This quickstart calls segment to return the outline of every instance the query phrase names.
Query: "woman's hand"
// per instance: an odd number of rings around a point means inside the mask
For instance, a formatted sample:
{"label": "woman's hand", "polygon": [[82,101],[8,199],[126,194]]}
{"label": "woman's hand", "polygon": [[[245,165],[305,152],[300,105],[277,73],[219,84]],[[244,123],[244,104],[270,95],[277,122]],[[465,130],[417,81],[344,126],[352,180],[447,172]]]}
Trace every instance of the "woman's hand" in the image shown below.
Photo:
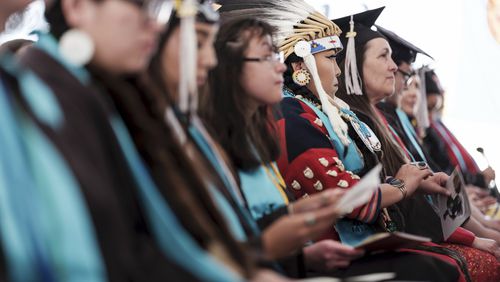
{"label": "woman's hand", "polygon": [[448,175],[442,172],[438,172],[427,178],[422,181],[419,186],[419,191],[428,194],[440,194],[445,195],[450,197],[451,193],[445,186],[447,181],[449,177]]}
{"label": "woman's hand", "polygon": [[332,240],[324,240],[303,248],[307,268],[311,270],[320,271],[327,271],[336,268],[344,268],[350,265],[351,261],[364,255],[364,250],[358,250],[346,245],[344,245],[339,242]]}
{"label": "woman's hand", "polygon": [[[270,259],[280,258],[288,255],[301,248],[308,241],[316,239],[329,229],[334,227],[334,223],[339,216],[337,208],[334,200],[332,204],[319,208],[313,211],[292,214],[281,217],[263,231],[262,238],[264,250],[266,257]],[[333,193],[326,193],[333,197],[340,194],[338,191]]]}
{"label": "woman's hand", "polygon": [[424,178],[426,178],[432,175],[432,172],[428,168],[422,169],[414,165],[410,164],[403,164],[394,177],[403,180],[408,194],[409,195],[413,194],[420,184]]}
{"label": "woman's hand", "polygon": [[487,168],[481,172],[484,178],[486,185],[489,185],[491,181],[495,179],[496,175],[495,174],[495,170],[492,169],[494,168],[489,167]]}
{"label": "woman's hand", "polygon": [[492,229],[498,232],[500,232],[500,220],[496,219],[485,219],[483,222],[483,223],[487,228]]}
{"label": "woman's hand", "polygon": [[500,248],[499,244],[495,241],[491,239],[476,237],[473,242],[472,247],[476,248],[492,254],[496,257],[497,261],[500,261]]}

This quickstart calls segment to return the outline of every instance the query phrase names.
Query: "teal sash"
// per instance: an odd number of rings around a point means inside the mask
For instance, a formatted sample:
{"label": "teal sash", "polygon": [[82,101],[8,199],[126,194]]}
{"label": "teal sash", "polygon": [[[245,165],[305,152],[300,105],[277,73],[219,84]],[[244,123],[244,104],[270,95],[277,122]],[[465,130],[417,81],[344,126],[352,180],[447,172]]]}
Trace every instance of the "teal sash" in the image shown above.
{"label": "teal sash", "polygon": [[[0,94],[0,235],[8,269],[9,279],[13,281],[106,281],[106,274],[90,216],[86,208],[86,204],[77,183],[67,165],[56,149],[41,131],[9,98],[8,89],[2,88]],[[36,116],[43,122],[56,128],[63,123],[62,115],[55,98],[47,87],[30,72],[18,68],[12,58],[3,57],[0,62],[7,71],[18,79],[19,86],[24,98]]]}
{"label": "teal sash", "polygon": [[[239,170],[239,174],[241,183],[241,187],[243,191],[251,213],[254,219],[257,220],[279,208],[285,206],[285,203],[282,194],[276,189],[278,189],[265,171],[265,169],[262,165],[255,169],[247,171]],[[269,173],[275,175],[273,171],[269,169]]]}
{"label": "teal sash", "polygon": [[112,125],[125,156],[137,182],[141,199],[144,205],[155,236],[164,253],[202,281],[240,281],[241,278],[224,266],[196,244],[191,237],[182,227],[156,187],[140,157],[125,126],[120,118],[116,116],[112,121]]}
{"label": "teal sash", "polygon": [[413,146],[417,151],[419,155],[423,161],[427,162],[426,158],[421,148],[420,144],[417,140],[417,135],[406,113],[404,113],[401,109],[397,108],[396,111],[398,117],[402,124],[403,128],[403,129],[408,137],[412,143]]}
{"label": "teal sash", "polygon": [[[229,173],[225,166],[221,157],[216,151],[216,148],[212,147],[207,139],[206,132],[202,127],[201,123],[196,121],[191,123],[188,130],[193,139],[218,173],[220,177],[225,183],[229,191],[228,191],[236,202],[239,214],[244,217],[243,219],[251,230],[253,236],[260,236],[260,230],[255,221],[251,217],[247,210],[244,209],[244,200],[240,194],[239,189],[234,182],[230,180],[227,174]],[[238,236],[243,238],[243,228],[238,220],[238,222],[231,220],[231,225],[233,230]],[[231,209],[228,214],[232,214],[235,212]]]}
{"label": "teal sash", "polygon": [[[195,276],[201,281],[240,281],[241,278],[226,267],[201,248],[183,228],[176,218],[173,212],[158,190],[137,151],[126,127],[120,117],[114,116],[109,121],[112,127],[139,189],[140,200],[146,213],[148,222],[152,227],[153,234],[165,256],[182,267]],[[41,34],[37,47],[51,55],[63,65],[86,86],[90,81],[90,75],[85,69],[74,66],[66,62],[60,55],[57,50],[57,43],[51,35],[45,34]],[[93,281],[91,280],[81,280],[84,281]]]}

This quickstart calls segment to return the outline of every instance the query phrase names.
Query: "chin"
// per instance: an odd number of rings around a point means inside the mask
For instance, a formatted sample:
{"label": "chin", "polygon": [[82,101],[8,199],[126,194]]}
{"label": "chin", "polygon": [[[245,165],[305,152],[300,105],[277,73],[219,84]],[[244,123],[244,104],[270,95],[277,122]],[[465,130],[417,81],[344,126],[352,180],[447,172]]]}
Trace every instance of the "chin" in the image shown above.
{"label": "chin", "polygon": [[145,58],[142,58],[128,64],[128,69],[130,73],[135,73],[143,71],[147,68],[148,62],[149,61]]}

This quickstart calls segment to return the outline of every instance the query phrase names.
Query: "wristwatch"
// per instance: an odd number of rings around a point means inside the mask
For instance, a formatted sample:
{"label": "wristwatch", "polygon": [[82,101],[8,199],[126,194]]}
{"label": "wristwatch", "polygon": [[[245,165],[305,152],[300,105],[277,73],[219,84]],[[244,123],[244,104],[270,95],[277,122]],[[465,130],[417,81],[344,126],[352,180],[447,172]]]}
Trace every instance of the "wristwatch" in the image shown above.
{"label": "wristwatch", "polygon": [[389,177],[386,181],[386,183],[399,189],[401,192],[403,196],[403,199],[405,199],[407,195],[407,191],[406,186],[404,181],[400,179],[392,177]]}

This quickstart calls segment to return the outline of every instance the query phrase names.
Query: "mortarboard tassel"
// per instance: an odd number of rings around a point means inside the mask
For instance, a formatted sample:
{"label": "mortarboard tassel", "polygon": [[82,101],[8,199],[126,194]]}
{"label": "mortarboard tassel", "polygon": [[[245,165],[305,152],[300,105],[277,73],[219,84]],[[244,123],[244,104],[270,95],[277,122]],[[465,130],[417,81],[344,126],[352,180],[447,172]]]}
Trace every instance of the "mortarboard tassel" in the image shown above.
{"label": "mortarboard tassel", "polygon": [[197,54],[195,42],[196,42],[195,24],[197,9],[196,4],[194,0],[185,0],[181,3],[177,2],[179,17],[181,18],[180,29],[180,60],[183,62],[180,66],[179,102],[179,108],[184,113],[196,111],[197,102],[196,68]]}
{"label": "mortarboard tassel", "polygon": [[348,39],[346,54],[345,63],[345,79],[347,94],[352,95],[350,94],[362,95],[362,82],[357,68],[357,64],[355,46],[355,41],[356,33],[354,30],[354,24],[353,17],[351,14],[350,25],[350,30],[346,36]]}

